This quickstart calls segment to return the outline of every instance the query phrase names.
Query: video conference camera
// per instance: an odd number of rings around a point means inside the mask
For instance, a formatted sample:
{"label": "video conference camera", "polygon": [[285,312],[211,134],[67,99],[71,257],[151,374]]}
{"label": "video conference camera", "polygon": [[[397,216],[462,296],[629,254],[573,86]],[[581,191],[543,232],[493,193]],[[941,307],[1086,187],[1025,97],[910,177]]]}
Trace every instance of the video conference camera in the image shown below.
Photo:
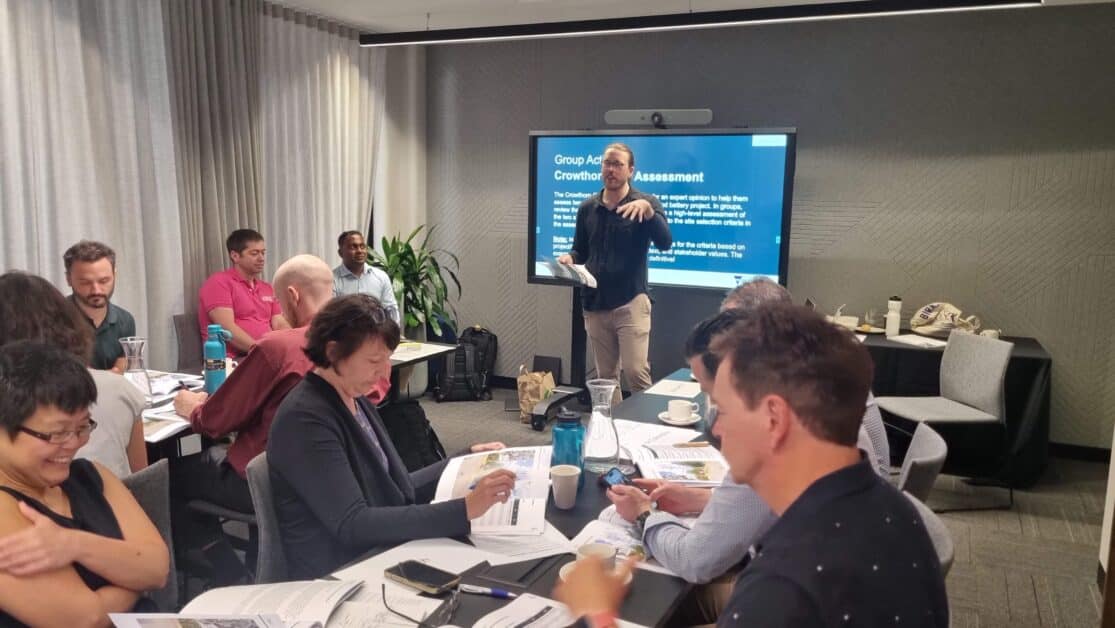
{"label": "video conference camera", "polygon": [[605,122],[610,125],[625,126],[652,126],[659,129],[664,129],[668,127],[707,126],[712,122],[712,109],[618,109],[605,111]]}

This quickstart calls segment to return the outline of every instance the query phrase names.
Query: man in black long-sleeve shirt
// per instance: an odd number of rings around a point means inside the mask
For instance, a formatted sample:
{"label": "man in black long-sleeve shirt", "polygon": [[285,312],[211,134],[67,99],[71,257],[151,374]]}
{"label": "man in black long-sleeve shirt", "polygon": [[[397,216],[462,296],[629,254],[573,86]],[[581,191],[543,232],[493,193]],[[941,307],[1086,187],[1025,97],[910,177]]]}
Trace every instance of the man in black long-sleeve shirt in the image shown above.
{"label": "man in black long-sleeve shirt", "polygon": [[573,247],[569,254],[561,256],[558,261],[564,264],[584,264],[597,280],[597,288],[582,288],[582,301],[586,329],[593,349],[598,377],[618,380],[621,363],[633,391],[643,390],[651,385],[650,371],[647,359],[651,321],[651,305],[647,292],[647,256],[650,243],[660,250],[668,250],[672,244],[672,238],[662,206],[654,196],[640,192],[630,186],[635,164],[633,152],[625,144],[615,143],[607,146],[601,159],[603,189],[582,202],[578,210]]}

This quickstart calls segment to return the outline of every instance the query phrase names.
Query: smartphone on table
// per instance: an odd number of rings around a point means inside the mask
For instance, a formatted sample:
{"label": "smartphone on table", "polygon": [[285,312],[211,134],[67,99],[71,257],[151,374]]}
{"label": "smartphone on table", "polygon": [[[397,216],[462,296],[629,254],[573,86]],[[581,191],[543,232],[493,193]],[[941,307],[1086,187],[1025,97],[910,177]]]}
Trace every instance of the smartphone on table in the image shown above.
{"label": "smartphone on table", "polygon": [[437,595],[456,587],[460,581],[460,576],[452,573],[415,560],[406,560],[386,569],[384,573],[387,578],[426,593]]}
{"label": "smartphone on table", "polygon": [[622,484],[634,486],[633,481],[617,467],[613,467],[607,472],[599,477],[601,485],[607,488]]}

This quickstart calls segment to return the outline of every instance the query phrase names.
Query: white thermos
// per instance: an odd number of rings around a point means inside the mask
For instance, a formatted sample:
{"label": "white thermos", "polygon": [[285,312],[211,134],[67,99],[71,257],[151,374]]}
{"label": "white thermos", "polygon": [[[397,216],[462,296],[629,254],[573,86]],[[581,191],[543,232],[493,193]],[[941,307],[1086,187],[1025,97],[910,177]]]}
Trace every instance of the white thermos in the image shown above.
{"label": "white thermos", "polygon": [[886,337],[892,337],[898,335],[900,331],[902,302],[900,297],[892,296],[888,301],[888,311],[885,317],[885,333]]}

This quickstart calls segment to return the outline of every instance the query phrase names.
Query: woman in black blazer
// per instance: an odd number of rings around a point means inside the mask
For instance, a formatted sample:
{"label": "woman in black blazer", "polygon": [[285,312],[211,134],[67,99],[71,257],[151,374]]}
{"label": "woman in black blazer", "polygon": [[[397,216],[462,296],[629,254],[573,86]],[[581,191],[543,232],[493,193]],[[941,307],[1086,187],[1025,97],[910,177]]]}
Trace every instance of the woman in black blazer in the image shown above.
{"label": "woman in black blazer", "polygon": [[320,577],[376,547],[422,538],[461,536],[470,533],[470,521],[484,514],[496,502],[506,502],[514,486],[515,476],[510,470],[498,470],[482,478],[466,497],[429,505],[445,461],[408,473],[371,403],[363,396],[378,380],[390,374],[390,356],[400,339],[400,329],[375,298],[361,293],[335,298],[316,315],[307,331],[305,352],[316,367],[290,392],[279,407],[270,432],[267,454],[276,510],[291,580]]}

